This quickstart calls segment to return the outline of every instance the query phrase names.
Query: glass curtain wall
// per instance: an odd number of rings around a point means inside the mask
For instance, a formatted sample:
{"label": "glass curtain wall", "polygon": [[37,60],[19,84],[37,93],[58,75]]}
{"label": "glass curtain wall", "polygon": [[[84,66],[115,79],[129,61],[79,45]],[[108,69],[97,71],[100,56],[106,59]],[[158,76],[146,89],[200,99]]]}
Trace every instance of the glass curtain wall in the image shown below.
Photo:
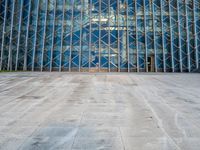
{"label": "glass curtain wall", "polygon": [[64,71],[87,72],[190,72],[198,68],[200,63],[200,0],[105,0],[0,0],[0,70],[49,71]]}

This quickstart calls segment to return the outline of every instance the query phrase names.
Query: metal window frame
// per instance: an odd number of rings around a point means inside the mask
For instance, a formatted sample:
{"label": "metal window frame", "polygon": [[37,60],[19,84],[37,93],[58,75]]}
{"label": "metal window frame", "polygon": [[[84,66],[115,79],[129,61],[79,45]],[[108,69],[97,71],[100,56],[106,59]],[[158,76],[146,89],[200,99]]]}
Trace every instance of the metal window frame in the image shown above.
{"label": "metal window frame", "polygon": [[71,13],[72,11],[71,19],[71,23],[70,36],[70,50],[69,63],[69,72],[73,71],[71,70],[72,68],[71,69],[72,61],[72,54],[73,40],[73,25],[74,11],[74,1],[71,1],[72,5],[72,8]]}
{"label": "metal window frame", "polygon": [[3,61],[4,49],[4,41],[5,37],[6,25],[6,19],[7,21],[6,17],[7,19],[7,14],[8,0],[5,0],[5,4],[4,8],[5,6],[4,13],[4,17],[3,28],[2,32],[3,32],[2,36],[1,51],[0,67],[0,72],[2,70],[3,64],[2,65]]}
{"label": "metal window frame", "polygon": [[170,22],[169,20],[170,28],[170,43],[171,51],[170,49],[171,57],[171,63],[172,67],[171,65],[172,72],[175,72],[175,68],[174,65],[175,67],[174,58],[174,52],[173,43],[172,39],[173,39],[172,35],[173,31],[171,30],[173,30],[172,25],[172,21],[171,6],[171,2],[170,4],[171,0],[168,1],[169,10],[169,14]]}
{"label": "metal window frame", "polygon": [[24,59],[23,71],[25,71],[27,70],[27,60],[28,46],[29,32],[30,21],[31,11],[31,6],[32,2],[31,4],[32,1],[30,0],[29,3],[28,18],[26,32],[25,48]]}
{"label": "metal window frame", "polygon": [[118,54],[118,71],[119,73],[121,69],[121,65],[120,58],[121,57],[120,54],[121,50],[120,49],[120,38],[119,25],[119,12],[120,8],[119,4],[119,0],[117,0],[117,17],[118,15],[117,20],[117,32],[118,32],[117,36],[117,40]]}
{"label": "metal window frame", "polygon": [[64,36],[63,38],[64,28],[65,14],[65,7],[66,3],[65,0],[63,0],[63,6],[62,19],[61,35],[61,42],[60,55],[60,61],[59,72],[63,71],[62,70],[62,58],[63,46],[63,42]]}
{"label": "metal window frame", "polygon": [[128,18],[129,20],[129,15],[128,11],[129,5],[128,0],[126,0],[126,33],[127,31],[126,36],[126,40],[127,54],[128,69],[127,71],[130,72],[130,56],[129,41],[129,22]]}
{"label": "metal window frame", "polygon": [[111,55],[110,48],[111,50],[110,43],[111,42],[110,39],[111,36],[110,33],[111,35],[110,30],[110,13],[111,15],[110,6],[110,0],[108,0],[108,8],[109,6],[108,11],[108,17],[109,15],[108,22],[108,28],[109,26],[108,35],[108,54],[109,52],[108,56],[109,54],[108,63],[108,72],[111,72],[111,58],[110,53]]}
{"label": "metal window frame", "polygon": [[196,12],[196,0],[193,0],[193,15],[194,19],[193,17],[194,21],[194,35],[195,41],[194,39],[195,43],[195,59],[196,61],[195,60],[196,64],[196,69],[200,68],[199,67],[199,61],[198,46],[198,42],[197,31],[197,27]]}
{"label": "metal window frame", "polygon": [[50,65],[50,72],[52,72],[53,61],[53,57],[54,45],[55,29],[55,21],[56,15],[57,1],[54,1],[54,11],[53,18],[53,22],[52,26],[53,26],[52,33],[52,37],[51,41],[52,39],[51,44],[51,52]]}
{"label": "metal window frame", "polygon": [[136,40],[137,54],[137,72],[140,72],[140,68],[139,57],[139,52],[138,39],[138,35],[137,24],[138,26],[137,17],[137,0],[135,2],[135,16],[136,22],[135,20],[136,26]]}
{"label": "metal window frame", "polygon": [[101,0],[99,0],[99,61],[98,70],[100,73],[101,69]]}
{"label": "metal window frame", "polygon": [[36,20],[35,24],[36,24],[34,36],[34,44],[33,51],[32,64],[32,71],[34,71],[34,66],[35,62],[34,64],[35,60],[35,55],[36,51],[35,53],[36,49],[37,36],[38,26],[38,18],[39,10],[40,0],[38,0],[37,8],[36,9],[37,13],[36,16]]}
{"label": "metal window frame", "polygon": [[154,58],[155,56],[154,61],[155,65],[154,63],[155,67],[155,72],[159,72],[158,71],[157,65],[158,67],[157,62],[157,45],[155,44],[157,44],[155,39],[156,37],[155,21],[155,13],[154,8],[155,10],[154,6],[155,6],[154,2],[156,1],[152,0],[152,7],[153,19],[152,17],[153,21],[153,25],[152,23],[153,27],[153,34],[154,38],[153,36],[154,40]]}
{"label": "metal window frame", "polygon": [[[79,48],[79,67],[78,71],[81,72],[81,67],[82,69],[81,63],[82,65],[81,61],[82,51],[82,37],[83,31],[82,33],[83,27],[83,7],[81,7],[81,14],[80,27],[80,34],[79,41],[80,39],[79,45],[80,43]],[[81,1],[81,6],[83,6],[83,0],[79,0]]]}
{"label": "metal window frame", "polygon": [[179,0],[177,0],[177,8],[178,22],[178,30],[179,38],[178,36],[179,40],[179,58],[180,68],[180,72],[183,72],[183,64],[182,60],[183,62],[182,53],[182,49],[181,36],[181,32],[180,34],[181,30],[180,15],[180,11],[179,13],[180,9],[179,11],[180,7],[179,4]]}
{"label": "metal window frame", "polygon": [[165,41],[164,32],[164,25],[163,20],[164,22],[163,13],[163,1],[162,0],[160,1],[161,11],[161,22],[162,30],[161,28],[162,34],[162,41],[163,55],[163,71],[166,72],[166,59],[165,52],[164,39]]}
{"label": "metal window frame", "polygon": [[17,41],[17,48],[16,52],[17,50],[16,56],[15,67],[15,71],[17,71],[18,65],[19,51],[20,38],[21,34],[22,19],[22,13],[23,15],[22,11],[23,13],[23,7],[24,1],[22,0],[23,1],[19,1],[21,2],[20,11],[19,24],[18,33],[17,38],[18,36]]}
{"label": "metal window frame", "polygon": [[11,25],[10,30],[11,28],[10,32],[9,47],[8,61],[7,68],[8,72],[9,70],[12,71],[12,61],[11,57],[12,53],[11,55],[12,51],[12,47],[13,37],[13,28],[14,18],[15,6],[16,0],[13,0],[12,7],[11,21]]}
{"label": "metal window frame", "polygon": [[145,40],[145,45],[144,43],[145,47],[145,66],[146,72],[149,72],[148,67],[148,51],[147,48],[148,50],[147,44],[148,46],[147,42],[148,43],[147,37],[147,33],[146,26],[147,28],[146,19],[147,21],[146,14],[146,3],[145,5],[146,0],[143,0],[143,6],[144,20],[144,34],[145,38],[144,36]]}
{"label": "metal window frame", "polygon": [[89,69],[90,72],[91,67],[91,57],[92,43],[92,0],[90,0],[90,4],[89,7],[90,5],[89,12],[89,23],[90,21],[89,30],[89,56],[88,54],[89,58],[89,67],[88,65]]}

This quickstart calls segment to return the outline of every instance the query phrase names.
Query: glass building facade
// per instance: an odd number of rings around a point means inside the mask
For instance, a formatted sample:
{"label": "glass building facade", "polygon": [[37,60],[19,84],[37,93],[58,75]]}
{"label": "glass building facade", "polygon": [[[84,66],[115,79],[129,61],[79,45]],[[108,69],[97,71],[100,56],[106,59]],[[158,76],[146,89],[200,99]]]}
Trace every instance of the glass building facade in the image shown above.
{"label": "glass building facade", "polygon": [[0,0],[0,70],[7,70],[54,71],[101,72],[190,72],[199,67],[200,61],[200,0]]}

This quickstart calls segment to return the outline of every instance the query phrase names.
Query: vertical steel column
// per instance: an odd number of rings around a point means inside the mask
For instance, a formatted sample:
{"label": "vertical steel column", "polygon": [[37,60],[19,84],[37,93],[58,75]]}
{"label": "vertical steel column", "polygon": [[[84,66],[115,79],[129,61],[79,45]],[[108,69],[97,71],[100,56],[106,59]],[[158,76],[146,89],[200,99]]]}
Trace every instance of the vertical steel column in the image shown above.
{"label": "vertical steel column", "polygon": [[2,33],[3,31],[2,36],[1,50],[0,68],[0,72],[2,69],[3,58],[4,50],[4,41],[5,35],[6,25],[5,27],[6,23],[7,9],[7,4],[8,6],[7,2],[8,4],[7,0],[5,0],[5,4],[4,15],[3,30]]}
{"label": "vertical steel column", "polygon": [[90,2],[89,7],[90,5],[89,10],[89,19],[90,23],[89,28],[89,72],[91,68],[91,57],[92,43],[92,35],[91,37],[92,31],[91,32],[92,28],[92,0],[90,0]]}
{"label": "vertical steel column", "polygon": [[147,0],[143,0],[143,6],[144,20],[144,28],[145,42],[145,62],[146,72],[150,71],[148,69],[148,54],[147,45],[148,39],[147,41],[147,37],[146,33],[147,35],[146,26],[147,28],[146,23],[146,6],[145,1]]}
{"label": "vertical steel column", "polygon": [[27,53],[28,45],[29,31],[30,20],[31,12],[31,0],[30,0],[28,6],[29,6],[28,15],[28,20],[26,29],[26,33],[25,46],[24,58],[24,62],[23,69],[24,71],[27,70]]}
{"label": "vertical steel column", "polygon": [[43,62],[44,56],[44,49],[45,45],[46,33],[47,19],[48,3],[48,0],[46,0],[45,14],[44,25],[44,35],[42,43],[42,52],[41,65],[41,71],[43,71],[43,66],[44,60]]}
{"label": "vertical steel column", "polygon": [[65,4],[66,6],[65,0],[63,0],[63,8],[62,17],[62,21],[61,34],[61,41],[60,54],[60,59],[59,72],[63,71],[62,70],[62,58],[63,44],[63,36],[64,28],[65,14]]}
{"label": "vertical steel column", "polygon": [[180,68],[180,72],[183,72],[183,64],[182,59],[183,61],[182,56],[182,50],[181,35],[181,27],[180,16],[180,12],[179,8],[180,10],[179,4],[179,0],[177,0],[177,8],[178,22],[178,27],[179,41],[179,56]]}
{"label": "vertical steel column", "polygon": [[139,59],[139,53],[138,40],[138,36],[137,23],[137,0],[135,2],[135,15],[136,23],[135,21],[136,27],[136,40],[137,54],[137,72],[140,72],[140,68]]}
{"label": "vertical steel column", "polygon": [[7,70],[13,71],[12,70],[12,62],[11,57],[12,49],[12,45],[13,37],[12,39],[13,33],[13,27],[14,17],[15,5],[16,1],[14,0],[12,4],[12,8],[11,21],[11,25],[10,29],[11,27],[9,42],[9,50],[8,59]]}
{"label": "vertical steel column", "polygon": [[[0,12],[1,19],[0,26],[0,33],[3,34],[2,30],[3,26],[3,22],[4,18],[3,15],[5,12],[3,11],[5,10],[1,8],[4,7],[5,7],[5,0],[1,0],[0,3],[0,9],[1,7]],[[0,43],[0,56],[1,54],[1,42]],[[0,41],[2,41],[1,39],[0,37]],[[1,38],[2,36],[3,35],[0,36]],[[3,18],[2,19],[2,17],[3,17]],[[1,27],[1,25],[2,25],[2,26]]]}
{"label": "vertical steel column", "polygon": [[74,11],[74,1],[71,1],[72,5],[72,9],[71,20],[71,27],[70,31],[71,29],[70,34],[70,50],[69,63],[69,70],[71,73],[71,69],[72,57],[72,48],[73,44],[72,46],[73,42],[73,25]]}
{"label": "vertical steel column", "polygon": [[160,3],[161,11],[161,22],[162,30],[161,28],[162,32],[162,41],[163,55],[163,69],[165,73],[166,71],[166,61],[165,52],[164,39],[164,31],[163,33],[164,28],[163,21],[164,21],[163,14],[163,1],[162,0],[160,1],[161,5]]}
{"label": "vertical steel column", "polygon": [[57,4],[55,0],[54,2],[54,12],[53,19],[53,23],[52,27],[53,25],[52,33],[52,37],[51,50],[51,54],[50,67],[50,73],[52,71],[53,59],[54,43],[54,39],[55,31],[55,22],[56,12],[56,8]]}
{"label": "vertical steel column", "polygon": [[186,32],[187,36],[187,44],[186,42],[187,46],[187,51],[188,65],[188,72],[191,72],[191,66],[190,51],[190,37],[188,27],[189,29],[188,22],[189,24],[188,17],[189,17],[187,5],[188,5],[188,0],[185,0],[185,6],[186,16],[185,14],[186,18],[186,30],[187,34]]}
{"label": "vertical steel column", "polygon": [[154,5],[155,7],[154,0],[150,1],[153,3],[151,3],[152,7],[152,11],[153,15],[152,14],[153,18],[153,25],[152,23],[153,27],[153,31],[154,45],[154,55],[155,59],[154,57],[155,68],[155,72],[158,72],[157,65],[157,48],[156,43],[157,45],[156,40],[156,36],[155,21],[155,10],[153,9],[155,9]]}
{"label": "vertical steel column", "polygon": [[26,71],[27,69],[27,55],[28,45],[29,31],[30,22],[31,10],[31,0],[29,2],[28,18],[28,19],[26,31],[26,34],[25,47],[24,62],[23,70]]}
{"label": "vertical steel column", "polygon": [[38,2],[37,5],[36,12],[37,10],[36,19],[35,26],[36,24],[35,31],[34,35],[35,33],[34,38],[34,43],[33,52],[32,65],[32,71],[34,71],[34,65],[35,57],[36,45],[37,37],[38,23],[38,16],[39,10],[40,0],[36,1]]}
{"label": "vertical steel column", "polygon": [[99,0],[99,67],[98,65],[99,68],[98,69],[100,73],[101,67],[101,0]]}
{"label": "vertical steel column", "polygon": [[199,67],[199,63],[198,60],[199,62],[198,48],[198,42],[197,31],[197,27],[196,12],[196,0],[193,0],[193,9],[194,23],[194,29],[195,41],[194,39],[195,43],[195,52],[196,58],[195,56],[196,69],[200,68]]}
{"label": "vertical steel column", "polygon": [[23,1],[19,1],[21,2],[20,9],[19,25],[18,29],[17,42],[17,49],[16,58],[15,67],[15,71],[17,71],[18,65],[19,50],[20,39],[21,31],[22,17],[23,5],[24,1],[22,0]]}
{"label": "vertical steel column", "polygon": [[111,14],[110,9],[110,0],[108,0],[108,8],[109,6],[108,11],[108,18],[109,16],[108,21],[108,29],[109,27],[108,32],[108,44],[109,48],[108,46],[109,50],[108,48],[109,55],[108,53],[109,56],[108,57],[108,66],[109,68],[108,69],[110,73],[111,69],[110,63],[111,63],[110,51],[111,47],[110,49],[110,12]]}
{"label": "vertical steel column", "polygon": [[126,0],[126,27],[127,35],[126,33],[127,37],[126,35],[127,43],[126,44],[127,50],[128,64],[128,72],[130,72],[130,56],[129,43],[129,19],[128,21],[129,17],[128,8],[129,5],[128,0]]}
{"label": "vertical steel column", "polygon": [[83,17],[83,7],[82,9],[83,5],[83,0],[79,0],[81,1],[81,7],[82,5],[81,10],[81,14],[80,27],[80,37],[79,38],[80,42],[79,45],[80,43],[79,48],[79,72],[81,72],[81,62],[82,48],[82,35],[83,23],[83,19],[82,21]]}
{"label": "vertical steel column", "polygon": [[120,72],[121,68],[121,67],[120,64],[121,66],[120,61],[120,54],[121,56],[120,51],[120,37],[119,24],[119,11],[120,9],[119,0],[117,0],[117,28],[118,36],[117,40],[119,41],[117,41],[118,47],[117,45],[118,49],[118,72]]}
{"label": "vertical steel column", "polygon": [[169,8],[169,12],[170,22],[169,20],[170,28],[170,39],[171,53],[172,67],[172,72],[174,72],[175,71],[174,66],[174,53],[173,42],[172,44],[173,40],[172,42],[173,38],[172,36],[173,30],[172,32],[173,29],[172,24],[172,20],[171,7],[171,3],[170,2],[172,1],[168,1]]}

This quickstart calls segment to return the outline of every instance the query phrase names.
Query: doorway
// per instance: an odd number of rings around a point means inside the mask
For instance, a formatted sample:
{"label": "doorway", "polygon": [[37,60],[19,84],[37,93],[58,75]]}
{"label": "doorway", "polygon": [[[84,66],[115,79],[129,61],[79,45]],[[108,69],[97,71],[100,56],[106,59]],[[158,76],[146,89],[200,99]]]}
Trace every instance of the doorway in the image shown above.
{"label": "doorway", "polygon": [[155,60],[154,56],[149,56],[148,59],[148,72],[154,72],[155,70],[155,62],[154,64]]}

